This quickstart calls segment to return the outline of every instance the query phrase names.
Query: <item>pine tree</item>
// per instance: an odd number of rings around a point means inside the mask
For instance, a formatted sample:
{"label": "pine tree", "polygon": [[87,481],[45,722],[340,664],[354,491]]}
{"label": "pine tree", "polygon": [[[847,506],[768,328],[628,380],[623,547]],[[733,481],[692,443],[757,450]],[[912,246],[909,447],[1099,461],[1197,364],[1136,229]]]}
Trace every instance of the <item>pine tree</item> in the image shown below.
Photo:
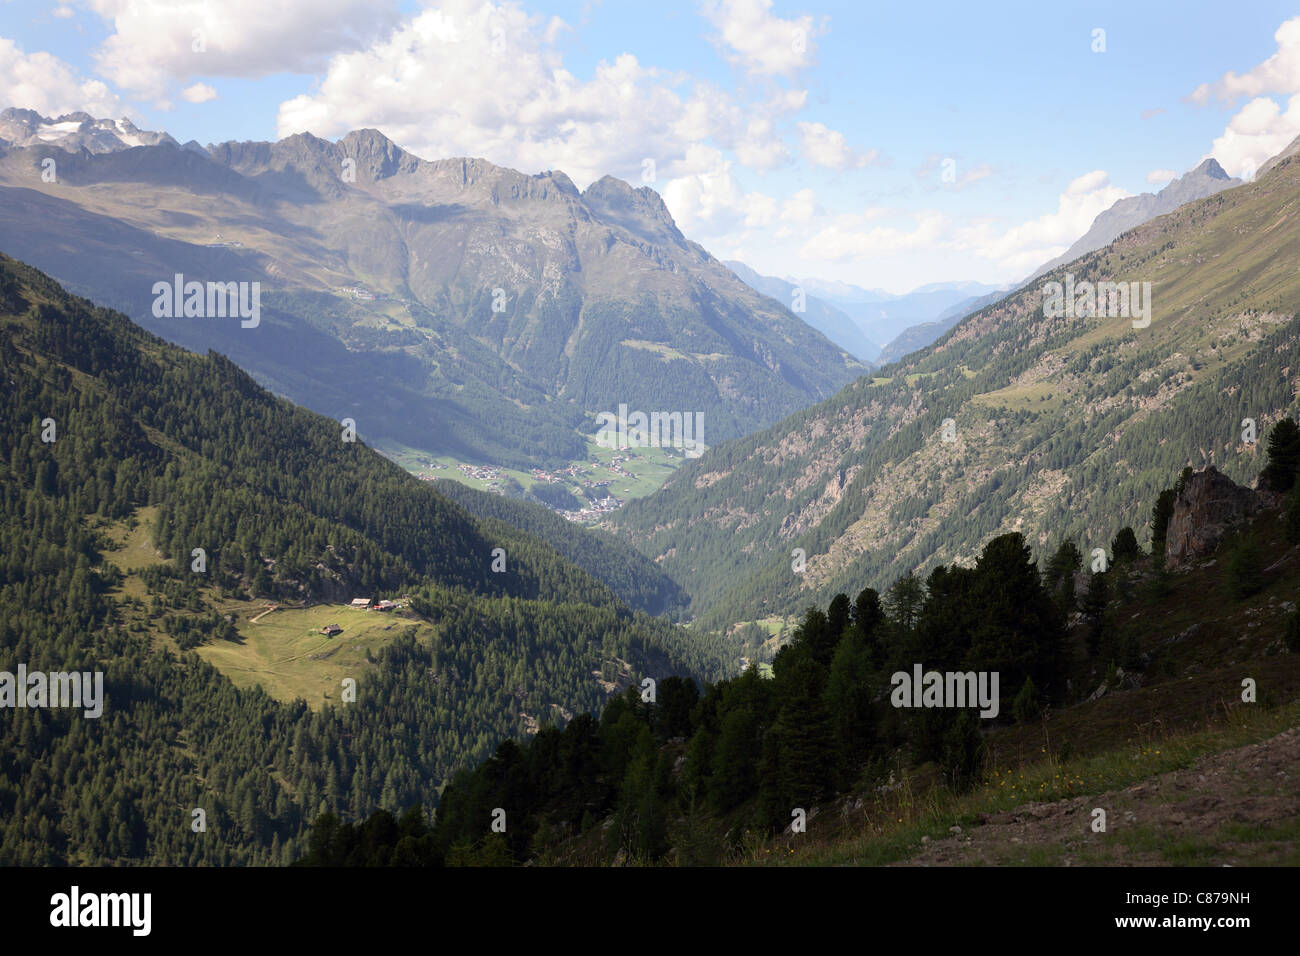
{"label": "pine tree", "polygon": [[1132,528],[1126,526],[1118,531],[1110,546],[1113,561],[1118,562],[1130,562],[1140,557],[1142,553],[1138,545],[1135,534]]}
{"label": "pine tree", "polygon": [[960,792],[971,788],[978,782],[986,755],[986,747],[979,729],[979,718],[974,710],[967,708],[958,712],[943,740],[943,754],[941,760],[941,768],[946,783],[953,789]]}
{"label": "pine tree", "polygon": [[1076,544],[1071,539],[1062,542],[1048,563],[1043,583],[1052,593],[1061,609],[1067,613],[1074,609],[1076,599],[1075,574],[1082,568],[1083,558]]}
{"label": "pine tree", "polygon": [[889,618],[895,626],[905,631],[909,630],[914,626],[919,615],[924,599],[924,590],[920,580],[909,571],[889,588],[886,597],[886,611]]}
{"label": "pine tree", "polygon": [[1037,691],[1031,678],[1027,678],[1020,691],[1015,698],[1013,705],[1013,715],[1016,722],[1022,724],[1035,720],[1039,715],[1040,711]]}
{"label": "pine tree", "polygon": [[835,741],[839,749],[840,784],[850,786],[870,758],[875,741],[873,705],[873,670],[869,646],[859,627],[855,625],[847,631],[837,648],[829,669],[825,697]]}
{"label": "pine tree", "polygon": [[1289,491],[1296,483],[1297,474],[1300,470],[1300,428],[1294,419],[1287,417],[1278,422],[1270,433],[1267,452],[1267,462],[1260,476],[1260,485],[1281,492]]}
{"label": "pine tree", "polygon": [[1100,650],[1102,641],[1108,629],[1106,617],[1106,610],[1110,597],[1108,580],[1104,572],[1092,572],[1089,579],[1089,587],[1083,601],[1083,613],[1088,621],[1087,646],[1090,657],[1096,657]]}

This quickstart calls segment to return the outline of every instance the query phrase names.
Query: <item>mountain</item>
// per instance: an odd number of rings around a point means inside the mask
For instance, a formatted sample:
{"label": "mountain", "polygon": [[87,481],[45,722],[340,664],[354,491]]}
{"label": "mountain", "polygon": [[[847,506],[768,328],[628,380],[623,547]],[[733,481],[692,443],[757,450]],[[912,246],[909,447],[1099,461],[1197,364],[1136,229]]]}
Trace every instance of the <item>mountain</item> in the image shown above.
{"label": "mountain", "polygon": [[138,146],[149,146],[163,144],[180,145],[166,133],[139,130],[129,119],[97,119],[84,112],[75,112],[52,118],[44,117],[32,110],[8,108],[0,112],[0,144],[22,147],[48,145],[74,153],[84,150],[95,154],[114,152]]}
{"label": "mountain", "polygon": [[[1236,482],[1255,474],[1259,445],[1242,442],[1243,418],[1255,420],[1261,442],[1268,424],[1297,409],[1295,344],[1300,338],[1300,161],[1293,155],[1253,182],[1192,202],[1126,232],[1119,240],[1042,277],[1055,282],[1135,282],[1142,307],[1151,306],[1149,326],[1134,329],[1134,316],[1067,317],[1045,307],[1045,287],[1033,282],[972,314],[930,346],[890,368],[891,376],[860,379],[829,400],[760,433],[716,447],[676,472],[658,493],[630,504],[606,523],[688,588],[701,628],[789,614],[850,586],[885,588],[906,572],[974,556],[990,535],[1020,530],[1036,549],[1070,538],[1087,554],[1128,524],[1141,533],[1163,476],[1189,465],[1212,463]],[[807,555],[804,573],[794,573],[796,548]]]}
{"label": "mountain", "polygon": [[[302,852],[307,822],[321,812],[366,813],[429,801],[454,769],[484,760],[501,738],[530,736],[544,725],[602,705],[609,695],[646,675],[719,676],[731,668],[731,654],[709,638],[632,610],[605,584],[542,541],[495,518],[482,519],[345,434],[337,423],[274,397],[222,355],[197,356],[158,339],[123,316],[67,294],[45,275],[0,255],[0,591],[0,655],[9,681],[18,665],[31,673],[99,674],[98,707],[14,707],[10,685],[0,737],[0,865],[126,864],[219,865],[286,862]],[[605,544],[602,552],[616,589],[638,570],[621,546]],[[358,610],[347,603],[356,598],[392,598],[394,610]],[[204,810],[208,839],[193,839],[191,808]]]}
{"label": "mountain", "polygon": [[977,282],[965,281],[930,283],[902,295],[870,290],[844,283],[805,278],[786,280],[805,289],[849,315],[866,337],[875,342],[890,342],[913,326],[934,321],[947,310],[974,297],[997,291],[997,287]]}
{"label": "mountain", "polygon": [[804,288],[827,301],[868,303],[893,300],[902,296],[879,289],[869,289],[837,280],[825,280],[812,277],[797,278],[793,277],[786,277],[786,281]]}
{"label": "mountain", "polygon": [[[803,293],[803,311],[796,313],[810,325],[851,355],[864,362],[872,362],[880,352],[880,347],[866,337],[847,314],[819,298]],[[794,308],[800,287],[780,278],[761,275],[741,262],[730,260],[723,263],[748,285],[757,291],[774,299],[789,308]]]}
{"label": "mountain", "polygon": [[1257,177],[1269,171],[1283,160],[1300,154],[1300,135],[1280,153],[1272,157],[1260,166],[1255,176]]}
{"label": "mountain", "polygon": [[974,296],[963,300],[945,310],[933,321],[911,326],[882,348],[878,358],[878,365],[887,365],[935,341],[968,315],[1005,296],[1009,289],[1000,289],[986,294]]}
{"label": "mountain", "polygon": [[[785,308],[753,290],[679,231],[657,193],[606,177],[580,192],[562,171],[527,175],[477,159],[420,160],[374,130],[360,130],[334,143],[301,133],[274,143],[225,143],[197,151],[170,140],[106,152],[69,152],[46,141],[0,149],[0,227],[4,251],[42,268],[77,292],[124,311],[155,333],[195,351],[219,350],[275,391],[332,418],[351,417],[366,440],[522,468],[586,458],[584,437],[596,431],[597,415],[625,404],[632,410],[658,411],[670,394],[676,410],[703,414],[706,444],[742,435],[832,394],[864,368]],[[260,314],[249,321],[160,317],[155,284],[186,281],[260,283]],[[20,114],[9,121],[37,131],[66,123]],[[41,178],[45,159],[55,159],[56,181]]]}
{"label": "mountain", "polygon": [[654,564],[621,539],[599,529],[589,529],[571,522],[542,505],[474,489],[454,480],[439,479],[434,483],[438,491],[493,526],[499,523],[514,531],[522,531],[544,542],[571,563],[607,585],[623,601],[633,608],[653,615],[674,611],[685,602],[685,595],[680,586]]}
{"label": "mountain", "polygon": [[1030,281],[1089,252],[1102,248],[1133,227],[1170,212],[1189,202],[1207,197],[1226,189],[1241,185],[1242,181],[1229,176],[1215,159],[1209,157],[1191,171],[1174,180],[1157,193],[1146,193],[1122,199],[1097,216],[1087,233],[1070,246],[1065,253],[1041,267],[1030,277]]}
{"label": "mountain", "polygon": [[[1087,233],[1073,244],[1066,253],[1043,266],[1025,281],[1030,282],[1051,270],[1107,245],[1128,229],[1172,211],[1184,204],[1241,184],[1241,180],[1229,177],[1215,159],[1209,158],[1182,177],[1175,180],[1159,192],[1121,199],[1097,217]],[[951,307],[933,321],[911,327],[886,344],[879,356],[879,364],[888,364],[936,340],[965,317],[1002,297],[1009,289],[1003,289],[991,293],[974,296]]]}

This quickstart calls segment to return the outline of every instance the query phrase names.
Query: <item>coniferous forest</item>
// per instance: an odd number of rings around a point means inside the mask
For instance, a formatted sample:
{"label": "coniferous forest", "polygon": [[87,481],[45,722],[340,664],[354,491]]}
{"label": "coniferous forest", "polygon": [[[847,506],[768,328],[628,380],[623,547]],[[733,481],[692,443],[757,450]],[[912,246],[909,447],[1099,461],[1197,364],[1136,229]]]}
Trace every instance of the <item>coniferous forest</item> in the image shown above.
{"label": "coniferous forest", "polygon": [[[443,793],[433,826],[415,806],[399,818],[385,811],[351,824],[329,813],[315,819],[303,865],[473,866],[555,861],[559,852],[585,841],[588,862],[630,862],[710,865],[736,858],[746,839],[781,833],[793,815],[842,795],[891,783],[900,765],[931,765],[944,789],[961,793],[983,778],[988,725],[970,708],[901,709],[894,703],[891,677],[920,663],[926,671],[999,673],[996,725],[1034,726],[1045,711],[1082,700],[1080,675],[1099,665],[1107,674],[1157,672],[1166,662],[1143,653],[1133,630],[1117,626],[1116,591],[1130,597],[1125,607],[1141,609],[1170,588],[1163,553],[1171,504],[1190,476],[1190,468],[1152,507],[1150,532],[1157,545],[1150,555],[1138,548],[1134,531],[1126,526],[1111,543],[1107,570],[1084,575],[1082,554],[1067,540],[1039,567],[1019,533],[992,538],[972,567],[938,567],[923,581],[910,575],[899,579],[883,596],[868,587],[852,599],[839,593],[825,610],[810,607],[764,679],[757,667],[700,689],[688,677],[659,680],[652,702],[635,686],[610,702],[601,715],[583,714],[562,729],[547,728],[525,745],[503,740],[489,761],[456,775]],[[1277,516],[1287,545],[1300,544],[1300,429],[1289,417],[1273,428],[1260,484],[1281,498]],[[1239,600],[1261,590],[1267,578],[1258,545],[1246,539],[1228,548],[1223,596]],[[1289,615],[1287,647],[1300,653],[1300,610]]]}
{"label": "coniferous forest", "polygon": [[[99,720],[61,709],[9,709],[0,731],[0,863],[47,865],[133,862],[184,864],[287,863],[302,852],[307,823],[323,810],[353,816],[429,803],[448,774],[494,752],[500,738],[520,734],[520,703],[594,710],[604,696],[591,674],[626,661],[629,680],[666,670],[718,677],[725,666],[717,646],[685,640],[680,628],[628,608],[611,589],[538,540],[497,521],[485,524],[359,444],[342,443],[338,425],[276,399],[220,356],[196,357],[163,343],[120,316],[69,296],[34,270],[0,258],[0,371],[7,393],[0,415],[0,653],[34,671],[104,671],[106,706]],[[202,643],[240,640],[214,601],[345,600],[354,593],[408,593],[412,606],[438,630],[433,644],[399,636],[380,653],[352,703],[312,711],[303,702],[279,703],[258,689],[240,690],[191,650]],[[102,528],[156,506],[157,563],[142,569],[145,594],[126,595]],[[206,840],[191,830],[196,808],[206,812]],[[497,547],[507,554],[507,574],[489,570]],[[196,546],[208,555],[203,575],[191,571]]]}

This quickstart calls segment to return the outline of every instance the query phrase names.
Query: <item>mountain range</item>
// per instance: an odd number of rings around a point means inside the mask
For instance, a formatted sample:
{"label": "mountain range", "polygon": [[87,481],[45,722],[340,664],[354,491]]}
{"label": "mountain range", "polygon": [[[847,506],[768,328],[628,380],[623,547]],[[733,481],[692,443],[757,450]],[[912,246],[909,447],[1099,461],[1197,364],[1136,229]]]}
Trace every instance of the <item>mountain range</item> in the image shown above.
{"label": "mountain range", "polygon": [[811,294],[794,283],[777,277],[761,275],[743,263],[729,259],[723,263],[749,286],[794,310],[810,325],[848,353],[865,362],[873,362],[880,353],[880,346],[869,339],[847,313],[819,297]]}
{"label": "mountain range", "polygon": [[[0,225],[5,252],[47,271],[77,292],[124,311],[153,332],[195,351],[218,350],[276,392],[334,418],[351,417],[366,439],[459,458],[525,467],[584,459],[600,412],[630,409],[684,411],[703,414],[705,444],[743,435],[832,394],[865,368],[781,304],[754,291],[678,229],[657,193],[606,176],[580,192],[562,171],[528,175],[471,158],[424,161],[373,130],[354,131],[334,144],[304,133],[273,143],[178,144],[166,134],[143,134],[125,121],[94,120],[81,114],[48,119],[20,109],[0,113]],[[255,329],[236,322],[157,317],[153,287],[178,275],[194,281],[260,283],[261,317]]]}
{"label": "mountain range", "polygon": [[873,341],[888,343],[913,326],[930,321],[948,309],[979,296],[997,291],[999,287],[972,281],[929,283],[902,295],[865,288],[848,283],[806,277],[801,279],[787,278],[788,282],[829,303],[850,316],[865,335]]}
{"label": "mountain range", "polygon": [[1032,282],[969,315],[936,342],[768,430],[715,448],[676,472],[656,494],[629,504],[606,522],[687,588],[704,627],[790,614],[853,583],[884,589],[899,577],[944,561],[968,560],[991,535],[1015,530],[1040,550],[1073,539],[1084,553],[1104,544],[1125,524],[1141,531],[1161,481],[1184,466],[1211,463],[1238,481],[1256,473],[1258,445],[1242,440],[1244,418],[1260,429],[1297,408],[1294,347],[1300,336],[1300,160],[1283,158],[1253,182],[1214,193],[1131,229],[1112,243],[1042,275],[1046,281],[1150,283],[1151,324],[1135,328],[1133,316],[1064,317],[1044,308],[1044,288]]}
{"label": "mountain range", "polygon": [[1189,202],[1206,197],[1241,184],[1242,180],[1230,177],[1215,159],[1207,158],[1196,167],[1173,181],[1156,193],[1144,193],[1119,200],[1096,217],[1087,233],[1074,242],[1066,252],[1037,269],[1025,282],[1032,281],[1040,276],[1085,254],[1104,247],[1128,230],[1157,217],[1171,212]]}
{"label": "mountain range", "polygon": [[1209,158],[1155,194],[1147,193],[1119,200],[1096,217],[1086,234],[1074,242],[1066,252],[1040,268],[1020,283],[983,295],[977,295],[953,305],[930,321],[912,326],[887,343],[877,358],[879,365],[886,365],[933,342],[967,316],[998,300],[1010,291],[1021,287],[1053,269],[1107,245],[1127,230],[1172,211],[1184,204],[1241,184],[1241,180],[1229,177],[1215,159]]}

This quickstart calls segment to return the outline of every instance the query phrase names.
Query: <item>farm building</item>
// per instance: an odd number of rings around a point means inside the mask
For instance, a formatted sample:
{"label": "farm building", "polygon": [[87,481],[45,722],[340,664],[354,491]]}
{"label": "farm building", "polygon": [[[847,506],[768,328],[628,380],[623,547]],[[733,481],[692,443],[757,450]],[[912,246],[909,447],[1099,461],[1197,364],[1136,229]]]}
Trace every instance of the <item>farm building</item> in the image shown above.
{"label": "farm building", "polygon": [[369,609],[371,601],[367,598],[357,598],[350,601],[350,606],[355,609]]}
{"label": "farm building", "polygon": [[333,636],[342,632],[342,628],[335,624],[330,624],[321,628],[321,633],[327,636]]}
{"label": "farm building", "polygon": [[375,604],[375,609],[379,611],[388,611],[396,609],[399,605],[391,600],[381,600]]}

